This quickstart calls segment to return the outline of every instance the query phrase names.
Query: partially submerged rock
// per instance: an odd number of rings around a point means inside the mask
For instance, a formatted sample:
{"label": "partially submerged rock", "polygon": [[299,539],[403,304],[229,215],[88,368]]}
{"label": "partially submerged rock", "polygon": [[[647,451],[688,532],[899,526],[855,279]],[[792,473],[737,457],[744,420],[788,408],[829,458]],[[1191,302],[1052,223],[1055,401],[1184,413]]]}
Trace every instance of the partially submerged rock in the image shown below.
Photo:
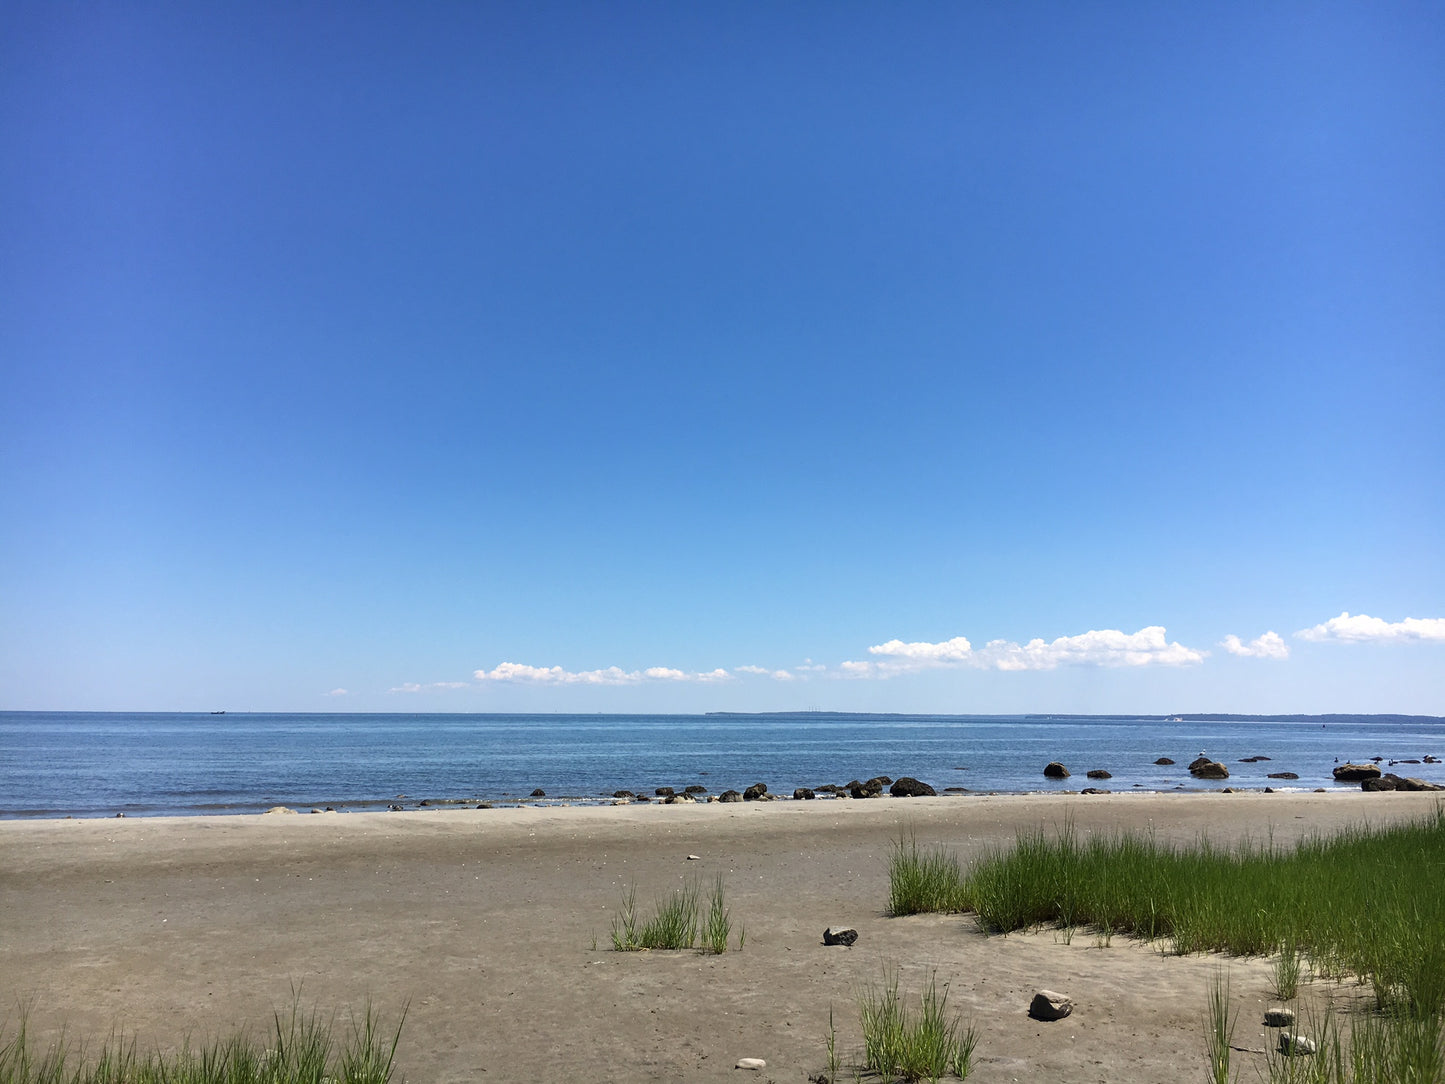
{"label": "partially submerged rock", "polygon": [[1051,762],[1044,767],[1043,773],[1046,778],[1052,778],[1057,779],[1068,778],[1071,774],[1069,770],[1060,762]]}
{"label": "partially submerged rock", "polygon": [[1091,769],[1086,772],[1087,778],[1094,779],[1107,779],[1112,778],[1112,773],[1103,769]]}
{"label": "partially submerged rock", "polygon": [[1189,770],[1194,777],[1202,779],[1225,779],[1230,776],[1227,767],[1222,763],[1210,760],[1206,757],[1200,757],[1190,764]]}
{"label": "partially submerged rock", "polygon": [[936,796],[936,791],[932,786],[911,777],[901,777],[890,785],[890,794],[897,797]]}
{"label": "partially submerged rock", "polygon": [[1333,768],[1333,776],[1336,781],[1343,782],[1362,782],[1367,779],[1378,778],[1383,774],[1376,764],[1364,764],[1346,763]]}

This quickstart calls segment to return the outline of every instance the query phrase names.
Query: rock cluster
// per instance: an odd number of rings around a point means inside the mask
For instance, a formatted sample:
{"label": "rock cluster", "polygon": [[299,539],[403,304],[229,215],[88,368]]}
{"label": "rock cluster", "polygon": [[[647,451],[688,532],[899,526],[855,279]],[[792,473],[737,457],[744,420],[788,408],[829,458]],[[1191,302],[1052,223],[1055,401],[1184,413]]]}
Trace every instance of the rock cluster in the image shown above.
{"label": "rock cluster", "polygon": [[1403,778],[1393,773],[1387,773],[1382,776],[1362,779],[1361,788],[1366,791],[1443,791],[1445,787],[1416,778]]}

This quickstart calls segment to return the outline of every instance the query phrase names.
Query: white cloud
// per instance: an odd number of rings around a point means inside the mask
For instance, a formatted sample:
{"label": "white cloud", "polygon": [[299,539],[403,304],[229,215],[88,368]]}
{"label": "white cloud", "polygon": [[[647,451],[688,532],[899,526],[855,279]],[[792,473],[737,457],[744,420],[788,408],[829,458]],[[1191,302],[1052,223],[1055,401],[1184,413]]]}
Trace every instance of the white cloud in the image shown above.
{"label": "white cloud", "polygon": [[1294,635],[1309,641],[1377,642],[1445,642],[1445,618],[1406,618],[1400,622],[1390,623],[1379,618],[1342,612],[1339,616],[1308,629],[1301,630]]}
{"label": "white cloud", "polygon": [[344,696],[348,695],[348,690],[344,688],[336,688],[324,694],[331,697]]}
{"label": "white cloud", "polygon": [[960,636],[938,643],[919,642],[905,643],[897,639],[868,648],[871,654],[929,662],[955,663],[968,661],[973,653],[972,645],[967,638]]}
{"label": "white cloud", "polygon": [[1202,662],[1207,653],[1167,640],[1164,626],[1149,626],[1129,635],[1119,630],[1096,630],[1046,641],[1038,637],[1024,644],[1003,640],[992,640],[976,651],[964,636],[937,643],[890,641],[869,648],[869,652],[889,660],[882,663],[843,662],[842,668],[852,676],[881,676],[936,667],[963,666],[1004,671],[1050,670],[1063,666],[1139,667],[1153,665],[1181,666]]}
{"label": "white cloud", "polygon": [[387,692],[396,693],[419,693],[432,690],[451,690],[469,687],[469,683],[457,681],[440,681],[425,684],[410,682],[391,688]]}
{"label": "white cloud", "polygon": [[759,666],[751,665],[734,667],[735,672],[740,673],[768,676],[780,681],[788,681],[795,680],[794,674],[785,669],[778,669],[774,670]]}
{"label": "white cloud", "polygon": [[1289,648],[1284,639],[1272,630],[1245,644],[1237,635],[1231,634],[1225,637],[1220,646],[1232,655],[1257,658],[1284,659],[1289,656]]}
{"label": "white cloud", "polygon": [[480,669],[474,672],[475,680],[540,685],[588,685],[611,686],[634,685],[650,681],[671,681],[707,683],[728,680],[731,676],[727,670],[719,668],[708,672],[690,673],[668,667],[653,667],[638,671],[625,671],[618,667],[576,672],[566,670],[560,666],[538,667],[518,663],[504,662],[489,671]]}

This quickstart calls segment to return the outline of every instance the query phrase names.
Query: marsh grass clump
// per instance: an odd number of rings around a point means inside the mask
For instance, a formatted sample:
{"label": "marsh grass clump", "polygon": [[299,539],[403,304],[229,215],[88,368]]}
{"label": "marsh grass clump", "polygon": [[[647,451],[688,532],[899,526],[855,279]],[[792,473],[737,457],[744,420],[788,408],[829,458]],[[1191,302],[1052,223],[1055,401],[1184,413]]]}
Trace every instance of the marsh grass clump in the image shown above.
{"label": "marsh grass clump", "polygon": [[1445,807],[1437,807],[1432,816],[1378,828],[1358,826],[1331,837],[1311,837],[1290,848],[1248,840],[1228,849],[1201,839],[1190,846],[1174,846],[1142,832],[1095,836],[1082,840],[1069,824],[1051,838],[1041,829],[1020,835],[1013,847],[988,853],[963,880],[961,894],[985,931],[1001,932],[1052,924],[1066,930],[1085,925],[1098,929],[1103,944],[1111,932],[1167,942],[1177,954],[1216,950],[1237,955],[1284,955],[1275,972],[1280,996],[1298,982],[1305,959],[1317,974],[1357,975],[1372,984],[1378,1008],[1421,1018],[1441,1016],[1445,1002],[1445,864]]}
{"label": "marsh grass clump", "polygon": [[[862,1068],[885,1079],[938,1081],[947,1074],[965,1080],[970,1072],[978,1035],[972,1025],[965,1025],[957,1013],[950,1017],[947,1010],[948,986],[939,991],[934,974],[918,998],[917,1008],[911,1010],[899,993],[897,971],[886,972],[881,983],[866,988],[859,994],[859,1009],[863,1035]],[[830,1068],[836,1065],[836,1056],[830,1040]]]}
{"label": "marsh grass clump", "polygon": [[139,1053],[135,1041],[114,1034],[93,1053],[63,1036],[41,1051],[28,1034],[26,1015],[22,1010],[15,1033],[8,1036],[0,1029],[0,1084],[326,1084],[388,1084],[394,1072],[396,1051],[406,1011],[394,1029],[385,1029],[369,1002],[361,1018],[352,1017],[350,1040],[338,1047],[331,1022],[314,1011],[304,1014],[295,1000],[288,1014],[274,1013],[274,1030],[264,1043],[253,1040],[243,1031],[195,1048],[186,1040],[175,1054]]}
{"label": "marsh grass clump", "polygon": [[890,860],[890,881],[889,912],[896,916],[923,913],[961,911],[967,909],[967,898],[963,890],[964,878],[956,856],[942,848],[924,850],[920,848],[915,837],[910,834],[896,841]]}
{"label": "marsh grass clump", "polygon": [[[623,897],[620,909],[613,919],[611,937],[613,948],[618,951],[665,950],[691,949],[697,945],[701,918],[702,948],[704,952],[720,954],[726,951],[733,924],[726,902],[723,878],[718,875],[710,895],[706,915],[702,917],[700,885],[695,878],[657,900],[654,917],[644,922],[639,920],[636,904],[636,888],[632,885]],[[738,950],[743,948],[743,930],[738,926]]]}

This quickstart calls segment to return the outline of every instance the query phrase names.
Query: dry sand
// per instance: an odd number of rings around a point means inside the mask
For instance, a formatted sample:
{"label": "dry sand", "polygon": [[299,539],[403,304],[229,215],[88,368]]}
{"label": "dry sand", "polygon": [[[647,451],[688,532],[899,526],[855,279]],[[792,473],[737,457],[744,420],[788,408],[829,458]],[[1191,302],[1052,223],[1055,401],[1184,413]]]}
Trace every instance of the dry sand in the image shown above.
{"label": "dry sand", "polygon": [[[1203,1020],[1210,979],[1223,963],[1242,1016],[1235,1046],[1262,1052],[1266,1038],[1258,1022],[1270,988],[1268,961],[1170,956],[1118,937],[1105,947],[1084,931],[1065,946],[1056,931],[984,938],[967,916],[886,917],[887,859],[900,830],[955,849],[965,860],[1023,830],[1072,818],[1080,832],[1150,826],[1169,839],[1295,838],[1304,832],[1420,815],[1436,807],[1431,794],[1186,794],[1182,795],[1012,796],[762,803],[0,823],[0,991],[9,1017],[26,1002],[33,1032],[102,1038],[118,1027],[147,1047],[265,1027],[299,985],[303,1004],[346,1013],[370,999],[390,1021],[409,1005],[399,1053],[400,1072],[413,1084],[489,1081],[804,1081],[827,1065],[823,1038],[832,1006],[844,1054],[859,1045],[855,992],[893,966],[911,991],[933,973],[980,1032],[974,1081],[1131,1082],[1204,1079]],[[706,882],[722,872],[733,917],[746,928],[746,948],[718,957],[686,952],[621,953],[610,950],[609,931],[622,891],[635,884],[642,904],[697,874]],[[1071,994],[1078,1007],[1066,1021],[1037,1024],[1024,1011],[1038,986]],[[820,933],[838,923],[861,931],[855,947],[823,947]],[[767,1060],[761,1074],[733,1068],[743,1056]],[[1261,1054],[1240,1053],[1246,1079]]]}

